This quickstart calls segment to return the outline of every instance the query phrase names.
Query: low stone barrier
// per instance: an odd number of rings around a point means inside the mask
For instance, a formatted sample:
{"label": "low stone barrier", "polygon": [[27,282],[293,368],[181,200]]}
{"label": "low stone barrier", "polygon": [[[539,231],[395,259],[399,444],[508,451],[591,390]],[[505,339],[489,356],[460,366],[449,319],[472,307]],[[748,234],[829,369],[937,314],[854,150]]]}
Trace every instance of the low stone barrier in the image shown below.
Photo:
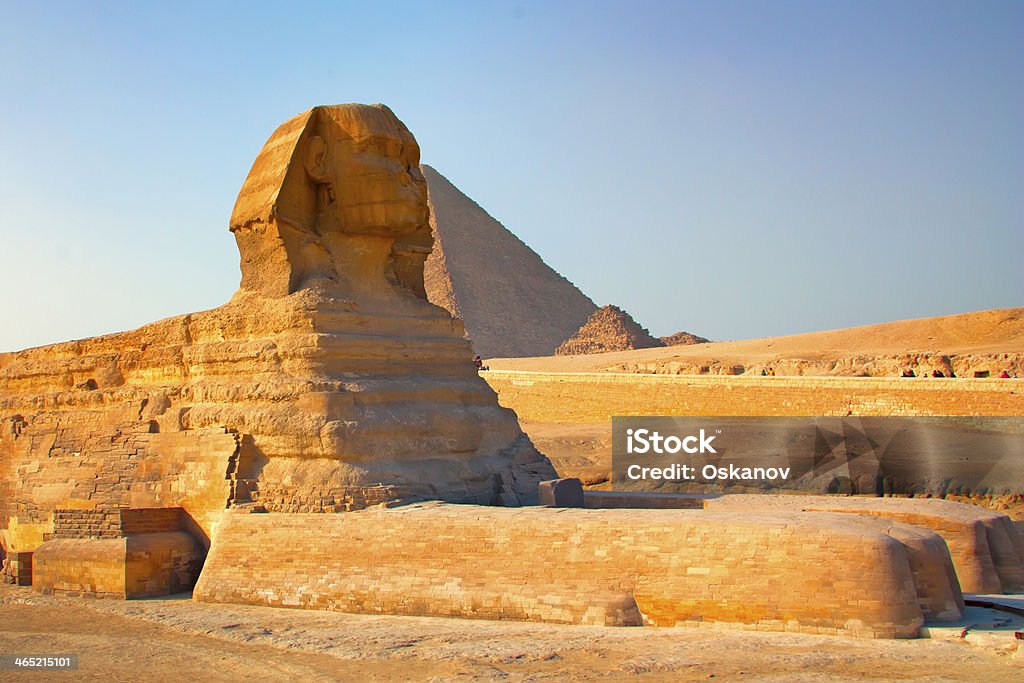
{"label": "low stone barrier", "polygon": [[735,494],[704,498],[704,507],[710,510],[751,510],[766,511],[799,510],[810,512],[839,512],[882,517],[928,529],[940,535],[947,543],[963,592],[984,594],[1021,591],[1024,587],[1024,541],[1007,515],[970,505],[946,500],[914,498],[884,498],[835,496]]}
{"label": "low stone barrier", "polygon": [[641,492],[631,492],[587,490],[584,495],[584,507],[592,509],[633,509],[637,508],[652,509],[704,509],[703,494],[684,495]]}
{"label": "low stone barrier", "polygon": [[33,589],[46,594],[57,593],[94,597],[137,598],[165,595],[187,590],[195,584],[203,558],[203,549],[197,539],[183,529],[185,516],[181,508],[145,508],[139,509],[55,510],[54,530],[34,552]]}
{"label": "low stone barrier", "polygon": [[489,371],[481,374],[498,395],[500,404],[515,410],[520,419],[539,422],[590,423],[610,421],[612,416],[642,415],[769,416],[894,416],[965,415],[1016,416],[1024,414],[1024,396],[1017,382],[994,379],[919,380],[891,378],[676,376],[617,373],[553,373],[522,371]]}
{"label": "low stone barrier", "polygon": [[738,511],[658,510],[514,509],[422,503],[388,510],[370,510],[347,514],[227,514],[223,520],[194,593],[196,600],[355,612],[540,621],[558,623],[749,628],[874,637],[915,637],[925,618],[958,618],[957,590],[943,542],[932,532],[888,521],[826,513],[773,512],[756,515]]}

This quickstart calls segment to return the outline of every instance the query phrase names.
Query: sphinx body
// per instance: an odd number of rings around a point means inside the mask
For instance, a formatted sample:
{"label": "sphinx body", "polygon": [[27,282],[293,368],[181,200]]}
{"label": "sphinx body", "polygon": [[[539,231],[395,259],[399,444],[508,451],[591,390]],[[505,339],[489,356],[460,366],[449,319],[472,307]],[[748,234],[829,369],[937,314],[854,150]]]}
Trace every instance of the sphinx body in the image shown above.
{"label": "sphinx body", "polygon": [[311,109],[281,125],[261,150],[240,192],[230,224],[241,254],[242,284],[229,303],[217,309],[163,320],[134,331],[0,355],[0,539],[7,550],[32,550],[51,529],[55,508],[182,506],[195,522],[195,532],[208,543],[225,508],[253,501],[272,511],[337,512],[402,501],[431,499],[514,506],[534,502],[537,482],[555,472],[520,429],[513,412],[498,406],[495,394],[477,374],[461,323],[425,300],[422,265],[432,245],[425,182],[419,170],[419,148],[406,127],[383,105],[341,105]]}

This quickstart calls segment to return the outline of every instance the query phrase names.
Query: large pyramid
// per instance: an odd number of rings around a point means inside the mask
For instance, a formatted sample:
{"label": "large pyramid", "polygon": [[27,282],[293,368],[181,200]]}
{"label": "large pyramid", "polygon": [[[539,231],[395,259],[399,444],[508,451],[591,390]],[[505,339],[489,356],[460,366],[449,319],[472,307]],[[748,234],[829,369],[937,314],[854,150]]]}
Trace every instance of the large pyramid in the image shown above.
{"label": "large pyramid", "polygon": [[425,286],[430,301],[445,308],[463,321],[476,353],[486,357],[549,356],[584,324],[598,307],[569,281],[543,262],[541,257],[433,168],[425,165],[421,167],[427,179],[433,232],[435,239],[434,248],[425,265]]}

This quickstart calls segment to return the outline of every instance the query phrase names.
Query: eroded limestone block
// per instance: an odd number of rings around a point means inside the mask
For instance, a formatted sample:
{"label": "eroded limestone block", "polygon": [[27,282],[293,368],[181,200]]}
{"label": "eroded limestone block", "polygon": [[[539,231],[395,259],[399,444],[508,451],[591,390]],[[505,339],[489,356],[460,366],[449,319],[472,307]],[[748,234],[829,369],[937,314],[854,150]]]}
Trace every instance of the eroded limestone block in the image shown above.
{"label": "eroded limestone block", "polygon": [[736,494],[706,497],[704,504],[708,510],[800,510],[810,512],[838,512],[882,517],[932,530],[943,538],[947,545],[963,591],[969,593],[992,593],[1020,591],[1024,586],[1024,555],[1021,536],[1012,522],[1006,515],[971,505],[946,500],[915,498],[888,498],[828,496]]}
{"label": "eroded limestone block", "polygon": [[32,584],[33,553],[29,551],[16,551],[8,553],[0,553],[4,555],[0,561],[0,582],[23,586],[28,586]]}
{"label": "eroded limestone block", "polygon": [[203,558],[202,548],[191,535],[181,531],[135,534],[112,538],[51,539],[39,546],[34,553],[33,590],[48,594],[54,593],[129,599],[166,595],[188,590],[195,584]]}
{"label": "eroded limestone block", "polygon": [[584,492],[581,481],[577,478],[565,478],[541,482],[539,488],[539,503],[546,506],[557,507],[580,508],[584,507]]}
{"label": "eroded limestone block", "polygon": [[721,628],[749,628],[877,637],[915,637],[924,619],[956,619],[961,604],[944,544],[934,533],[886,520],[838,514],[715,512],[699,510],[609,510],[475,507],[423,504],[344,515],[227,514],[194,593],[196,600],[358,612],[611,625],[697,625]]}
{"label": "eroded limestone block", "polygon": [[195,583],[205,555],[202,545],[185,529],[191,520],[181,508],[153,508],[57,509],[54,515],[54,531],[45,535],[45,540],[34,552],[33,589],[45,593],[63,593],[99,597],[136,598],[166,595],[190,589]]}

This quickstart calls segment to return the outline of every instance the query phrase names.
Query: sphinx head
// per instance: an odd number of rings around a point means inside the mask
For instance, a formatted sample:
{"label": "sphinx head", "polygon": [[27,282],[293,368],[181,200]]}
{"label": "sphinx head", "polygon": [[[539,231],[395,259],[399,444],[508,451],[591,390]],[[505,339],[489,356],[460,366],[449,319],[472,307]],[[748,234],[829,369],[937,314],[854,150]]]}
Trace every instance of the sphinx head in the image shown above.
{"label": "sphinx head", "polygon": [[384,105],[348,104],[316,107],[287,121],[275,131],[259,153],[236,201],[230,224],[241,252],[242,288],[272,296],[283,296],[308,286],[352,290],[399,285],[422,295],[422,263],[432,244],[425,180],[419,169],[419,146],[405,125]]}

